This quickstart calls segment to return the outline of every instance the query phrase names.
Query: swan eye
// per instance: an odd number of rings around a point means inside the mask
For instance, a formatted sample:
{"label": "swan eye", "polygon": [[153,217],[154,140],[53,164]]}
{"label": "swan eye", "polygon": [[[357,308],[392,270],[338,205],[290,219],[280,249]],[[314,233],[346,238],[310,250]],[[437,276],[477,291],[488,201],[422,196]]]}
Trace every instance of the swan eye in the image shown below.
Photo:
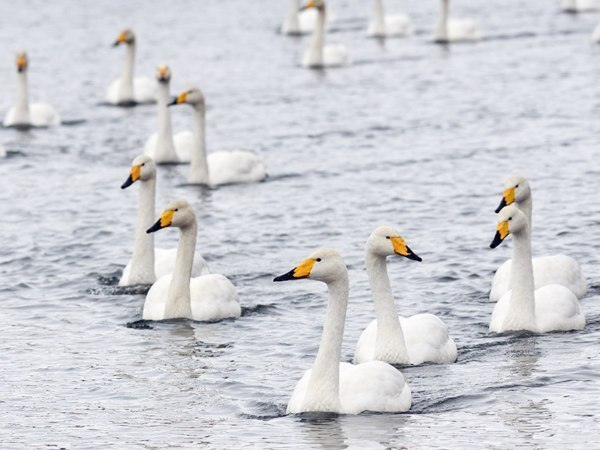
{"label": "swan eye", "polygon": [[512,221],[512,217],[508,217],[510,218],[507,220]]}
{"label": "swan eye", "polygon": [[391,236],[386,236],[386,240],[387,238],[389,241],[390,237]]}
{"label": "swan eye", "polygon": [[316,261],[317,262],[321,262],[321,258],[317,258]]}
{"label": "swan eye", "polygon": [[518,188],[519,187],[518,183],[515,187],[516,188]]}
{"label": "swan eye", "polygon": [[142,163],[141,166],[145,166],[145,163]]}
{"label": "swan eye", "polygon": [[174,209],[175,212],[179,211],[178,210],[178,208]]}

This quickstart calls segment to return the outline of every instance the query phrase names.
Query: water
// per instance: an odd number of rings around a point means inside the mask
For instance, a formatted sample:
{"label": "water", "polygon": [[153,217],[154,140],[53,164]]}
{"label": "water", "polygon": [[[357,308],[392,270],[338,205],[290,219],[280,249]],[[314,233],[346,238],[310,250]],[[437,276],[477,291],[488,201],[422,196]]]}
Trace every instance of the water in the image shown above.
{"label": "water", "polygon": [[[25,47],[30,53],[31,99],[51,101],[65,119],[84,123],[33,132],[0,131],[0,139],[11,156],[0,163],[1,279],[0,443],[2,448],[292,448],[507,448],[590,447],[597,441],[600,316],[597,253],[600,246],[600,213],[597,209],[599,112],[598,85],[600,48],[588,43],[597,15],[562,15],[555,1],[456,1],[453,13],[477,17],[489,38],[479,44],[441,48],[428,42],[438,2],[388,2],[390,12],[409,5],[418,33],[414,38],[380,43],[365,38],[367,5],[357,0],[331,0],[339,19],[327,39],[349,47],[353,65],[323,73],[301,70],[298,63],[309,39],[278,36],[275,31],[287,9],[287,2],[179,1],[172,7],[157,1],[62,3],[31,1],[0,4],[2,110],[9,108],[15,83],[12,52]],[[124,52],[109,47],[123,26],[135,28],[139,43],[137,73],[151,75],[160,61],[172,65],[174,91],[200,84],[208,100],[208,148],[254,150],[266,163],[271,178],[265,183],[208,190],[184,185],[188,166],[171,166],[160,169],[157,209],[176,197],[187,198],[196,209],[200,224],[198,247],[215,271],[226,275],[236,284],[244,310],[242,319],[211,324],[178,321],[152,324],[150,329],[128,329],[125,324],[140,319],[145,290],[116,288],[117,280],[131,252],[138,189],[120,190],[131,163],[156,125],[154,106],[124,109],[100,106],[107,84],[118,75]],[[338,248],[351,271],[351,295],[342,358],[350,361],[358,335],[374,316],[363,260],[363,246],[370,232],[379,224],[395,225],[424,261],[391,260],[389,270],[399,309],[405,316],[426,310],[443,317],[459,347],[458,364],[402,369],[413,390],[414,406],[406,415],[366,414],[354,417],[284,416],[295,383],[316,355],[325,308],[325,286],[312,282],[272,284],[272,277],[287,271],[320,245]],[[491,335],[486,330],[493,306],[486,301],[493,272],[512,252],[511,242],[490,251],[502,181],[515,169],[529,178],[534,192],[534,253],[567,253],[582,263],[592,287],[582,304],[588,321],[585,331],[542,335]],[[190,111],[183,106],[173,111],[174,130],[190,128]],[[176,245],[177,232],[168,229],[155,235],[159,246]]]}

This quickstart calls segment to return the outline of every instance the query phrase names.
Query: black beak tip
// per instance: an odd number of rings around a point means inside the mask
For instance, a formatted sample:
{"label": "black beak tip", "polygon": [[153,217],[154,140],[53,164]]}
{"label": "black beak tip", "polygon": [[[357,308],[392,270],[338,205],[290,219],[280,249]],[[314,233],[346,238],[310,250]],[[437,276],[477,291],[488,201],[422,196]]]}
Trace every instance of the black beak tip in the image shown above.
{"label": "black beak tip", "polygon": [[495,213],[499,213],[507,204],[504,198],[503,198],[500,203],[498,207],[496,208]]}
{"label": "black beak tip", "polygon": [[167,103],[167,106],[172,106],[177,105],[177,98],[173,98],[170,102]]}
{"label": "black beak tip", "polygon": [[130,175],[127,180],[122,184],[121,189],[125,189],[132,185],[134,182],[131,177]]}
{"label": "black beak tip", "polygon": [[149,228],[146,231],[147,234],[149,234],[157,231],[161,229],[162,228],[161,225],[160,220],[159,220]]}
{"label": "black beak tip", "polygon": [[415,261],[422,262],[422,258],[417,255],[413,253],[412,253],[408,255],[408,258]]}
{"label": "black beak tip", "polygon": [[496,234],[491,244],[490,243],[490,248],[494,249],[495,248],[499,246],[502,242],[503,240],[501,237],[499,232],[496,232]]}
{"label": "black beak tip", "polygon": [[273,279],[273,282],[279,282],[291,280],[295,280],[298,279],[294,277],[294,273],[295,269],[292,269],[292,270],[282,275],[278,276]]}

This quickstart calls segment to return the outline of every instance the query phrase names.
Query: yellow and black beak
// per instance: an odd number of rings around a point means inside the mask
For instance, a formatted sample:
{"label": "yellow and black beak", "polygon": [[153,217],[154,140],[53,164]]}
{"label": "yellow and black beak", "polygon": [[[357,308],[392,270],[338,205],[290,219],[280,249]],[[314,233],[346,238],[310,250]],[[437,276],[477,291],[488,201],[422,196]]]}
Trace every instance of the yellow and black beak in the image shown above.
{"label": "yellow and black beak", "polygon": [[301,7],[299,11],[303,11],[308,9],[316,7],[315,1],[310,0],[306,5],[305,5]]}
{"label": "yellow and black beak", "polygon": [[188,94],[187,92],[184,92],[173,98],[172,101],[167,104],[167,106],[172,106],[174,105],[186,103]]}
{"label": "yellow and black beak", "polygon": [[126,189],[139,179],[141,175],[141,165],[136,165],[138,166],[133,166],[131,167],[129,176],[126,180],[121,187],[122,189]]}
{"label": "yellow and black beak", "polygon": [[402,237],[398,236],[394,237],[389,237],[393,245],[394,251],[397,254],[405,257],[409,259],[421,262],[423,259],[413,252],[407,245]]}
{"label": "yellow and black beak", "polygon": [[498,224],[496,233],[494,238],[491,244],[490,243],[490,248],[495,248],[500,245],[505,238],[510,234],[508,221],[503,221]]}
{"label": "yellow and black beak", "polygon": [[16,63],[18,72],[22,72],[26,70],[27,66],[27,59],[25,55],[26,54],[20,54],[17,58],[17,59]]}
{"label": "yellow and black beak", "polygon": [[173,219],[174,214],[174,210],[165,210],[161,215],[158,221],[147,230],[147,233],[152,233],[164,228],[171,226]]}
{"label": "yellow and black beak", "polygon": [[502,199],[499,205],[495,211],[495,213],[499,213],[504,207],[509,205],[513,203],[515,200],[515,187],[504,190]]}
{"label": "yellow and black beak", "polygon": [[126,37],[125,33],[121,33],[117,39],[113,44],[112,46],[115,47],[120,46],[118,45],[122,44],[126,43]]}
{"label": "yellow and black beak", "polygon": [[167,66],[159,66],[157,70],[158,79],[160,82],[164,82],[169,81],[168,70]]}
{"label": "yellow and black beak", "polygon": [[293,280],[308,278],[317,259],[310,258],[305,260],[299,265],[290,271],[282,275],[278,276],[273,279],[274,282]]}

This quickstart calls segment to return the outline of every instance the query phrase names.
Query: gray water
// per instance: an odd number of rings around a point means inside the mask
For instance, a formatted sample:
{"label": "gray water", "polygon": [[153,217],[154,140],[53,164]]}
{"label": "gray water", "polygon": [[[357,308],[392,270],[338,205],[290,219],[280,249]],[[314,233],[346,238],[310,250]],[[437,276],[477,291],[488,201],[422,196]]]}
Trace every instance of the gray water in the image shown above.
{"label": "gray water", "polygon": [[[442,48],[429,43],[438,1],[415,2],[387,1],[389,13],[408,7],[418,30],[415,37],[378,42],[364,37],[369,6],[358,0],[330,0],[338,18],[327,39],[349,47],[352,65],[322,73],[298,67],[309,39],[280,36],[275,32],[287,10],[287,1],[194,1],[62,2],[25,1],[0,3],[0,64],[1,108],[5,112],[15,95],[14,50],[29,50],[31,98],[51,102],[73,126],[25,132],[2,130],[0,140],[10,155],[0,163],[0,330],[0,448],[399,448],[590,448],[598,443],[600,324],[598,169],[600,47],[590,44],[590,34],[600,15],[561,15],[556,0],[466,0],[453,3],[453,14],[476,17],[488,37],[480,43]],[[156,125],[154,106],[124,109],[101,106],[107,84],[119,74],[124,52],[109,47],[123,26],[135,28],[139,41],[137,73],[151,76],[158,62],[171,64],[173,92],[197,83],[208,97],[208,150],[244,149],[258,153],[271,175],[265,183],[208,189],[184,185],[187,165],[160,168],[157,209],[175,198],[185,198],[195,206],[199,222],[198,247],[215,272],[227,275],[237,287],[244,310],[241,319],[210,324],[178,321],[151,324],[149,329],[128,328],[126,324],[140,319],[145,289],[120,289],[115,285],[131,253],[137,206],[137,186],[121,191],[131,163]],[[285,407],[297,380],[310,366],[317,351],[326,302],[324,285],[313,282],[272,284],[272,277],[287,271],[320,245],[340,250],[350,270],[351,294],[342,360],[350,361],[359,332],[375,317],[363,262],[363,245],[371,231],[379,224],[396,226],[423,261],[391,260],[389,269],[399,311],[406,316],[427,310],[444,318],[460,350],[457,364],[401,368],[414,393],[410,413],[328,417],[285,415]],[[591,285],[583,304],[588,323],[583,332],[494,336],[486,331],[493,306],[486,300],[494,270],[512,253],[512,242],[490,251],[503,179],[516,170],[530,178],[534,195],[534,254],[566,253],[580,261]],[[184,106],[173,111],[174,130],[190,129],[191,111]],[[178,232],[169,229],[156,234],[158,246],[175,246]]]}

